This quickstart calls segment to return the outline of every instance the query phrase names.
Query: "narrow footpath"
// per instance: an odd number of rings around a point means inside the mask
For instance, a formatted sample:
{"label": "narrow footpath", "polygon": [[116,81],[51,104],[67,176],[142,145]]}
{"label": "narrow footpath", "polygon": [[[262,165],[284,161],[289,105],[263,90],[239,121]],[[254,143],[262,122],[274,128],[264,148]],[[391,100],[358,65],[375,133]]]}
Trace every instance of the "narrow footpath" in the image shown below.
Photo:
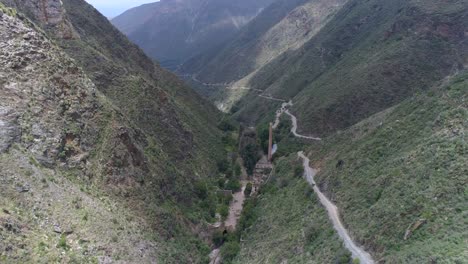
{"label": "narrow footpath", "polygon": [[240,191],[233,194],[233,200],[230,205],[229,210],[229,214],[224,224],[225,228],[229,230],[233,231],[236,229],[238,221],[240,218],[242,212],[244,200],[245,200],[245,196],[244,192],[248,181],[241,181],[241,183],[242,187]]}

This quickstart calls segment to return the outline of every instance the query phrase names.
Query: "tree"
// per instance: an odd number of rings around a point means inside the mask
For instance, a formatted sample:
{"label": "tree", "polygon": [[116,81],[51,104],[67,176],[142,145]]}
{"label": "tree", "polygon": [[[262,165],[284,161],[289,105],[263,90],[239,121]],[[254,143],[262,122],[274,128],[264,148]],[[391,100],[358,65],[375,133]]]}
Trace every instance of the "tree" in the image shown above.
{"label": "tree", "polygon": [[243,150],[241,154],[248,174],[252,176],[255,166],[259,159],[258,150],[258,146],[255,144],[249,143]]}
{"label": "tree", "polygon": [[250,195],[252,192],[252,187],[253,189],[252,183],[249,182],[246,186],[245,190],[244,191],[244,195],[246,196],[250,196]]}

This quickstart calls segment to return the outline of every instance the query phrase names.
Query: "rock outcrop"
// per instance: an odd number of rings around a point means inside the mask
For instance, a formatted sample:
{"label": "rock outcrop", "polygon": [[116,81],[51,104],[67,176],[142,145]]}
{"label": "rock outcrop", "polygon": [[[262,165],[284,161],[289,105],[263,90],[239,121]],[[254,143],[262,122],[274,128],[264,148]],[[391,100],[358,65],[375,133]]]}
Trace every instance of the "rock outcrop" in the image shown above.
{"label": "rock outcrop", "polygon": [[77,38],[78,36],[74,30],[73,26],[71,24],[67,19],[66,11],[61,0],[24,0],[19,3],[13,0],[4,0],[3,2],[7,5],[15,8],[29,15],[30,18],[34,19],[34,22],[38,23],[51,30],[55,32],[59,37],[68,39],[73,38]]}
{"label": "rock outcrop", "polygon": [[0,104],[1,125],[5,128],[2,149],[6,150],[8,146],[15,142],[25,144],[38,159],[50,164],[59,157],[64,157],[78,154],[89,151],[94,142],[85,138],[91,135],[96,135],[96,125],[89,122],[95,115],[99,106],[94,85],[75,64],[72,60],[68,58],[43,35],[33,29],[22,21],[12,16],[4,15],[0,18],[0,51],[0,66],[2,70],[0,82],[2,84]]}

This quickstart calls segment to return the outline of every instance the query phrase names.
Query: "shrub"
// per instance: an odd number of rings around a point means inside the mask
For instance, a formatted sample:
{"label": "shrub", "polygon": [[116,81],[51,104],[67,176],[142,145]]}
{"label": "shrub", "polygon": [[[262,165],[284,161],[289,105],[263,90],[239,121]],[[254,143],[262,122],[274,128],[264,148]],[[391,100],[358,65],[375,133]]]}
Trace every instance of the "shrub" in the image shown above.
{"label": "shrub", "polygon": [[230,179],[226,185],[226,190],[230,190],[234,192],[236,192],[240,190],[241,190],[242,187],[240,181],[236,179],[232,179],[231,181]]}
{"label": "shrub", "polygon": [[221,250],[222,255],[223,257],[224,263],[230,263],[237,255],[240,251],[240,247],[239,242],[235,241],[230,241],[226,243],[225,243]]}
{"label": "shrub", "polygon": [[222,173],[225,173],[229,168],[229,163],[227,159],[221,159],[223,160],[219,160],[217,163],[218,170]]}
{"label": "shrub", "polygon": [[244,195],[246,196],[250,196],[250,195],[252,191],[252,187],[253,189],[252,183],[249,182],[246,186],[246,187],[244,191]]}
{"label": "shrub", "polygon": [[241,167],[237,162],[234,167],[234,176],[237,177],[241,175]]}
{"label": "shrub", "polygon": [[302,165],[296,165],[294,169],[294,176],[297,177],[302,177],[304,174],[304,169]]}
{"label": "shrub", "polygon": [[253,224],[257,218],[256,212],[255,209],[256,204],[256,200],[251,198],[252,199],[247,199],[244,203],[244,207],[242,213],[242,214],[239,220],[238,229],[240,231],[244,230],[253,225]]}
{"label": "shrub", "polygon": [[320,228],[315,224],[310,225],[312,226],[307,227],[305,231],[304,232],[306,241],[309,243],[313,242],[318,237],[320,233]]}
{"label": "shrub", "polygon": [[198,197],[203,200],[207,198],[208,194],[208,189],[207,185],[205,181],[197,181],[194,185],[195,192]]}
{"label": "shrub", "polygon": [[254,169],[257,162],[260,158],[258,154],[259,149],[257,145],[255,144],[249,144],[243,149],[241,154],[248,174],[252,176]]}
{"label": "shrub", "polygon": [[349,251],[342,249],[344,250],[339,251],[335,259],[335,263],[338,264],[348,264],[352,261],[351,254]]}
{"label": "shrub", "polygon": [[229,207],[227,205],[223,204],[223,206],[222,204],[219,210],[219,212],[223,219],[226,219],[228,217],[229,213]]}
{"label": "shrub", "polygon": [[226,118],[222,118],[224,119],[220,121],[218,125],[218,128],[223,131],[226,132],[230,131],[234,131],[235,129],[235,127],[232,121]]}
{"label": "shrub", "polygon": [[64,250],[68,250],[70,248],[67,244],[66,237],[64,234],[62,234],[59,241],[57,245],[57,248],[60,248]]}

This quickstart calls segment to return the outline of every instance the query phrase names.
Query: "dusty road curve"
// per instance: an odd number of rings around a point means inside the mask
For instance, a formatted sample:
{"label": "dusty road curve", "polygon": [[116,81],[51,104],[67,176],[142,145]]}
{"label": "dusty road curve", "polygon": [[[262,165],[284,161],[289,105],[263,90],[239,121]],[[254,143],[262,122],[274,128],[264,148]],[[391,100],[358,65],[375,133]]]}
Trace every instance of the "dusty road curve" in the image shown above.
{"label": "dusty road curve", "polygon": [[299,157],[303,160],[304,171],[306,179],[311,186],[312,186],[314,191],[318,196],[320,201],[327,211],[335,229],[338,233],[338,234],[344,242],[345,247],[352,253],[353,258],[358,258],[361,264],[371,264],[375,263],[372,258],[370,254],[365,251],[360,247],[356,245],[349,235],[347,231],[343,225],[340,219],[338,210],[336,206],[322,193],[315,183],[314,176],[318,172],[309,166],[310,160],[306,157],[302,151],[298,153]]}
{"label": "dusty road curve", "polygon": [[276,117],[275,121],[273,125],[273,129],[277,128],[280,122],[280,118],[283,113],[285,113],[290,116],[292,122],[292,126],[291,131],[294,135],[295,137],[312,140],[321,141],[321,138],[309,136],[302,135],[297,133],[298,123],[297,118],[292,114],[291,114],[287,108],[289,106],[293,106],[293,105],[292,101],[289,101],[282,104],[281,108],[276,112]]}
{"label": "dusty road curve", "polygon": [[297,118],[288,111],[290,110],[285,110],[285,113],[291,117],[292,123],[292,127],[291,131],[294,135],[295,136],[301,138],[315,140],[319,141],[322,139],[320,138],[314,137],[301,135],[297,133]]}

